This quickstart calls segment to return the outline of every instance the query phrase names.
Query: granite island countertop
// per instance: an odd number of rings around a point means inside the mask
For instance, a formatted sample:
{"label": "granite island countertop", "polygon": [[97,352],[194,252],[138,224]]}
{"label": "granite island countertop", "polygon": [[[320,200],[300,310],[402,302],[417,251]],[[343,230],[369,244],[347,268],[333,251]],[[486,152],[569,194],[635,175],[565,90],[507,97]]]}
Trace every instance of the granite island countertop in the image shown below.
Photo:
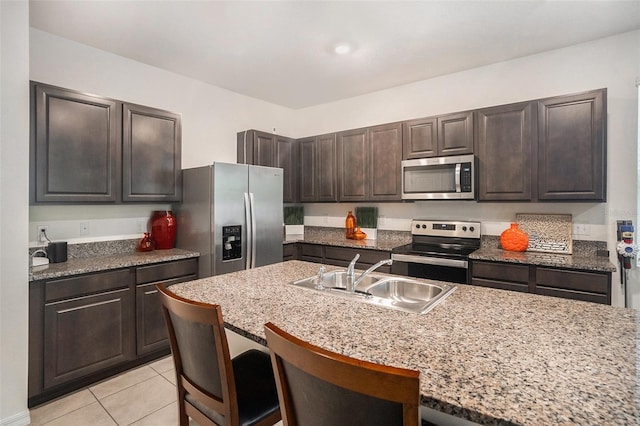
{"label": "granite island countertop", "polygon": [[373,362],[420,370],[421,405],[482,424],[548,425],[553,424],[597,424],[636,425],[640,418],[637,399],[638,313],[634,310],[585,302],[464,285],[459,285],[454,293],[429,313],[421,315],[393,311],[324,293],[287,285],[292,281],[317,274],[318,264],[298,261],[291,261],[254,269],[173,285],[171,291],[190,299],[221,305],[227,327],[264,345],[263,324],[270,321],[304,340],[332,351]]}
{"label": "granite island countertop", "polygon": [[57,278],[88,273],[97,272],[164,262],[199,257],[199,253],[180,249],[168,249],[166,250],[156,250],[148,252],[134,252],[104,255],[96,255],[91,257],[73,258],[69,258],[66,262],[58,263],[50,263],[47,265],[34,267],[28,281],[37,281],[46,279]]}
{"label": "granite island countertop", "polygon": [[528,251],[520,252],[507,251],[497,248],[482,248],[475,251],[469,255],[470,259],[531,265],[555,267],[569,269],[606,272],[616,272],[616,267],[609,260],[609,258],[604,256],[587,256],[560,254],[554,254]]}

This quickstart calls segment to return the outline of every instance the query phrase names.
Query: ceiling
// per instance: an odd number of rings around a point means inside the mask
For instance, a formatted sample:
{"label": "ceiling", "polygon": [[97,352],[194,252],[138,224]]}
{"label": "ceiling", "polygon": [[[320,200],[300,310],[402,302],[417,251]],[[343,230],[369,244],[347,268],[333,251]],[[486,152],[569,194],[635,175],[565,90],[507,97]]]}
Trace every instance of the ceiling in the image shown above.
{"label": "ceiling", "polygon": [[[583,42],[640,28],[640,0],[614,1],[428,1],[411,2],[391,1],[171,1],[131,0],[88,1],[30,0],[30,25],[41,30],[239,93],[294,109],[320,104]],[[347,55],[337,55],[333,49],[338,42],[348,42],[354,49]]]}

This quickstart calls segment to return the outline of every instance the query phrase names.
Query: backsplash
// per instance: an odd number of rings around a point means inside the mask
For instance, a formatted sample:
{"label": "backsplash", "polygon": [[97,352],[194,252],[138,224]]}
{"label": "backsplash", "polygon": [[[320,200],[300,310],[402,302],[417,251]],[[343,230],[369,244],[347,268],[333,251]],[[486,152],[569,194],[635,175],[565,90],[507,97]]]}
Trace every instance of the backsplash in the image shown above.
{"label": "backsplash", "polygon": [[[602,255],[597,252],[607,251],[607,243],[604,241],[596,241],[576,240],[572,240],[573,256],[584,256],[586,257]],[[481,248],[500,248],[500,237],[491,235],[483,235],[481,241]]]}

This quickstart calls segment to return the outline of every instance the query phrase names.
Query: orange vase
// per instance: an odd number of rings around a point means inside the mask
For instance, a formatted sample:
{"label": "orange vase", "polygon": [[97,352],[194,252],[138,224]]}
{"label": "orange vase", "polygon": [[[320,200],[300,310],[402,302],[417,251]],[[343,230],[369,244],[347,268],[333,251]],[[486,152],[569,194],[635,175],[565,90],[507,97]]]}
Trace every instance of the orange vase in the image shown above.
{"label": "orange vase", "polygon": [[500,243],[503,249],[509,251],[514,251],[521,252],[526,250],[528,246],[528,237],[527,233],[523,231],[518,227],[517,223],[512,223],[510,227],[504,231],[502,233],[500,237]]}
{"label": "orange vase", "polygon": [[348,215],[347,215],[345,223],[346,231],[346,238],[351,239],[355,238],[354,237],[354,233],[356,228],[356,219],[354,215],[353,216],[352,211],[348,211]]}

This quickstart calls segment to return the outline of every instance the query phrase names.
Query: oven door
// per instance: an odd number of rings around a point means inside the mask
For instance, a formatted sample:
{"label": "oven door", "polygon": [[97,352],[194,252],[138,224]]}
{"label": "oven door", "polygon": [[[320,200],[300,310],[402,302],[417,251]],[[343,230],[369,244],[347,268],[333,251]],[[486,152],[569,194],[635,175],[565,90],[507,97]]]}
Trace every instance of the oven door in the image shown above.
{"label": "oven door", "polygon": [[455,283],[461,283],[465,284],[469,282],[468,269],[468,260],[407,254],[392,253],[391,258],[393,262],[390,273],[418,278],[438,280]]}

